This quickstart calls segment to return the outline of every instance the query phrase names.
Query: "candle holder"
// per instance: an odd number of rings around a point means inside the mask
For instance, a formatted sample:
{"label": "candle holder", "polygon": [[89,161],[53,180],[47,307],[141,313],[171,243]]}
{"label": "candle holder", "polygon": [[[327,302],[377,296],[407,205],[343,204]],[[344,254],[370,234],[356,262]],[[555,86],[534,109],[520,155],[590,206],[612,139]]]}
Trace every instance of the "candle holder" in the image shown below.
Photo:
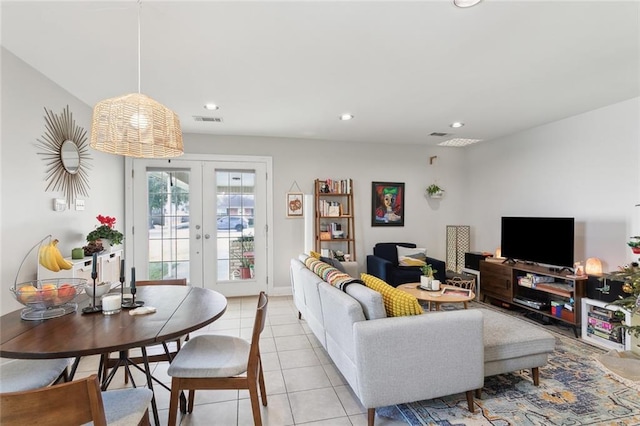
{"label": "candle holder", "polygon": [[132,297],[131,301],[123,302],[122,304],[122,308],[127,309],[132,309],[143,306],[144,305],[144,301],[140,301],[140,300],[136,301],[135,298],[136,289],[134,287],[131,291]]}
{"label": "candle holder", "polygon": [[84,308],[82,309],[82,313],[84,314],[88,314],[93,313],[102,312],[102,306],[100,305],[96,305],[96,286],[97,272],[93,272],[92,271],[91,276],[93,280],[93,288],[92,305]]}

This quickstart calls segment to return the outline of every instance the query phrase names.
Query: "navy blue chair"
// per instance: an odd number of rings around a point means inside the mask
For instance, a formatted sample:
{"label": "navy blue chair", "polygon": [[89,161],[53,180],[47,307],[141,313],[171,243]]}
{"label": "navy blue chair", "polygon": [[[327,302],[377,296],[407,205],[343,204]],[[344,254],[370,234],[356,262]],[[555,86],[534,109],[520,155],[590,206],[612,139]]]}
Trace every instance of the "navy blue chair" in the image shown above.
{"label": "navy blue chair", "polygon": [[[374,246],[373,255],[367,255],[367,273],[377,277],[395,287],[401,284],[413,282],[419,282],[422,274],[420,267],[399,266],[398,261],[397,246],[412,248],[416,248],[416,244],[410,243],[399,243],[389,242],[387,243],[378,243]],[[426,257],[427,264],[431,264],[436,271],[434,278],[440,280],[443,284],[446,280],[446,266],[445,262],[434,258]]]}

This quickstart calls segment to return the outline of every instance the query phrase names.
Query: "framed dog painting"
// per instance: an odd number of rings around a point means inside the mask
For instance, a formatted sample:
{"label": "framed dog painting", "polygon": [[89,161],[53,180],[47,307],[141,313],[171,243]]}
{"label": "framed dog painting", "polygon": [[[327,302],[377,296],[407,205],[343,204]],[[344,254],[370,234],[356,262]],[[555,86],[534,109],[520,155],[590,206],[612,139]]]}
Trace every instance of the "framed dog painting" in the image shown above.
{"label": "framed dog painting", "polygon": [[371,226],[404,226],[404,183],[380,182],[372,182],[372,198],[371,221]]}

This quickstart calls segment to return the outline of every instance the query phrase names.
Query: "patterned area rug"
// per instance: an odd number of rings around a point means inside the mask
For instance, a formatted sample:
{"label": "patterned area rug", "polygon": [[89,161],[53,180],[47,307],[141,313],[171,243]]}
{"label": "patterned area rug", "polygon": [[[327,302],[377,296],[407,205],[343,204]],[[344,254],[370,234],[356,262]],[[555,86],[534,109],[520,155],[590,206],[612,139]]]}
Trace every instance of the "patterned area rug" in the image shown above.
{"label": "patterned area rug", "polygon": [[406,421],[409,425],[440,425],[444,426],[467,425],[525,426],[530,425],[542,426],[557,425],[640,425],[640,392],[614,379],[599,368],[595,356],[603,352],[576,340],[556,334],[556,348],[547,365],[540,369],[540,387],[533,386],[529,370],[486,378],[481,400],[475,399],[476,411],[474,415],[469,412],[464,394],[380,408],[376,410],[378,415]]}

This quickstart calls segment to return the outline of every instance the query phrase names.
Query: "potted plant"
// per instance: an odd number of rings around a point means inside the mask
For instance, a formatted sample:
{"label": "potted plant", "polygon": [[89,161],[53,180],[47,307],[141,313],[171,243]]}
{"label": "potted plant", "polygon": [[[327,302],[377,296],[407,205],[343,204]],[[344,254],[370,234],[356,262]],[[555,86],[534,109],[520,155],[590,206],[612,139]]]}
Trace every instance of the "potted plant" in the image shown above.
{"label": "potted plant", "polygon": [[439,283],[438,288],[434,288],[434,274],[438,270],[434,270],[431,264],[426,264],[420,268],[423,274],[420,278],[420,285],[423,289],[430,290],[439,290]]}
{"label": "potted plant", "polygon": [[101,224],[88,234],[86,238],[87,242],[96,242],[101,241],[102,245],[104,249],[110,250],[112,246],[116,246],[122,244],[124,237],[122,233],[114,228],[116,219],[113,217],[98,215],[96,218]]}
{"label": "potted plant", "polygon": [[627,243],[635,254],[640,254],[640,236],[633,236],[629,242]]}
{"label": "potted plant", "polygon": [[240,278],[245,279],[251,279],[251,271],[254,261],[254,236],[242,236],[232,242],[231,251],[232,256],[240,266],[239,267]]}
{"label": "potted plant", "polygon": [[444,193],[444,189],[443,189],[436,184],[435,183],[430,185],[429,185],[426,190],[429,197],[434,198],[440,198],[442,197]]}

